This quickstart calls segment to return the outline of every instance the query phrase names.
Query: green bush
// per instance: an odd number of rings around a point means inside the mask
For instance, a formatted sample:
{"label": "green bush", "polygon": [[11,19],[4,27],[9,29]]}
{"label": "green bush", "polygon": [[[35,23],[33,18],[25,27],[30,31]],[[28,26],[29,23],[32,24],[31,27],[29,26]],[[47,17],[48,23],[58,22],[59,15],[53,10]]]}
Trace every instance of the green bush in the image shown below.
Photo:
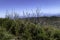
{"label": "green bush", "polygon": [[19,40],[60,40],[60,29],[59,28],[51,27],[48,25],[48,27],[46,26],[42,26],[39,24],[35,24],[29,21],[21,20],[17,19],[19,20],[6,19],[0,19],[0,40],[10,40],[14,38],[14,39]]}

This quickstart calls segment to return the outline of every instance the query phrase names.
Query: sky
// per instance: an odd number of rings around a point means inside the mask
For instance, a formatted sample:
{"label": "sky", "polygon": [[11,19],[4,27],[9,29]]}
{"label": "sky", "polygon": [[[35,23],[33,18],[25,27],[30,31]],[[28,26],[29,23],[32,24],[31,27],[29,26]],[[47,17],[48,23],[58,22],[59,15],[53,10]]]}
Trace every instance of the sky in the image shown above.
{"label": "sky", "polygon": [[37,7],[38,8],[40,9],[42,13],[49,14],[60,14],[60,0],[0,0],[0,17],[4,17],[6,13],[6,11],[7,9],[9,13],[10,12],[14,11],[18,13],[20,15],[22,15],[23,10],[25,12],[29,11],[27,12],[31,12],[31,8],[32,9],[34,13]]}

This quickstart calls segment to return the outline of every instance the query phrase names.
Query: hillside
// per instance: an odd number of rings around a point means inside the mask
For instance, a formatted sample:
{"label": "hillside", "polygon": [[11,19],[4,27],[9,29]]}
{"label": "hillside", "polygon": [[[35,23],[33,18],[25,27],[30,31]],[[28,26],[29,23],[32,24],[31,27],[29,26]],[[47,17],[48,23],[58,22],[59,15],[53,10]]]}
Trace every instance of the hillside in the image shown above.
{"label": "hillside", "polygon": [[50,17],[36,17],[26,18],[22,20],[28,20],[33,23],[35,24],[39,24],[38,23],[42,25],[50,25],[59,27],[60,25],[60,17],[57,17],[54,16]]}
{"label": "hillside", "polygon": [[60,30],[59,28],[60,24],[59,26],[60,22],[59,23],[60,19],[59,17],[36,17],[38,18],[32,17],[32,18],[28,18],[16,19],[2,18],[0,18],[0,40],[60,40]]}

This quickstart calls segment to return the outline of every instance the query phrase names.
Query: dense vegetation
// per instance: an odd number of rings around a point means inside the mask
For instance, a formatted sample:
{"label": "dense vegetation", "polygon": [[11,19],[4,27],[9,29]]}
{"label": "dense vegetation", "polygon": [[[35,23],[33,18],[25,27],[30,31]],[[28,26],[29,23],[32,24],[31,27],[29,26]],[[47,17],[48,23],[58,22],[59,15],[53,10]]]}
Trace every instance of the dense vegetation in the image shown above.
{"label": "dense vegetation", "polygon": [[[25,19],[9,19],[9,18],[0,18],[0,40],[60,40],[60,29],[59,28],[57,28],[59,26],[55,27],[51,25],[47,25],[46,24],[45,25],[43,23],[46,22],[46,23],[50,23],[51,21],[53,21],[53,17],[50,22],[49,22],[50,18],[44,18],[41,20],[46,19],[47,21],[44,21],[41,24],[40,21],[39,22],[35,22],[36,20],[33,18],[32,19],[30,18],[30,19],[25,18]],[[32,22],[31,20],[33,20]],[[55,19],[54,19],[56,21]],[[34,19],[34,20],[33,19]],[[35,21],[34,21],[35,20]],[[38,20],[37,21],[38,21]]]}

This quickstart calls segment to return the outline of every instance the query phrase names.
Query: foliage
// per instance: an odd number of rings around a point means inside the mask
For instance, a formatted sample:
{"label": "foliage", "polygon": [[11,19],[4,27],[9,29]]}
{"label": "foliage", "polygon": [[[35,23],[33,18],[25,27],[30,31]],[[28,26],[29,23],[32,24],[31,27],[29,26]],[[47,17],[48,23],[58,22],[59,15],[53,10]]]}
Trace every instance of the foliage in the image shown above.
{"label": "foliage", "polygon": [[35,24],[32,22],[18,19],[12,19],[4,18],[0,18],[0,40],[14,40],[12,39],[21,40],[60,40],[60,29],[58,28],[53,27],[48,25],[49,26],[41,26],[39,23]]}

